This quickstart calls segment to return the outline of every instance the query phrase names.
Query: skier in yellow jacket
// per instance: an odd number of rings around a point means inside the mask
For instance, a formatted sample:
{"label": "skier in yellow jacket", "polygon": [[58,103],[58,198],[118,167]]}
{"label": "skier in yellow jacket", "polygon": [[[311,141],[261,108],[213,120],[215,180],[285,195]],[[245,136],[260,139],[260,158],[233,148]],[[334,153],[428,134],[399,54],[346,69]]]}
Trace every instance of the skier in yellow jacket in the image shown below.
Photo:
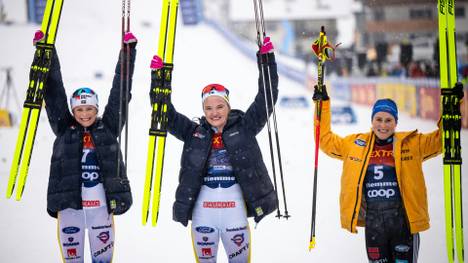
{"label": "skier in yellow jacket", "polygon": [[343,168],[341,180],[340,206],[341,222],[342,227],[353,233],[357,232],[356,226],[365,226],[366,249],[369,262],[403,262],[416,263],[419,246],[419,233],[429,228],[429,220],[426,188],[422,168],[422,162],[436,156],[442,152],[442,132],[440,123],[438,129],[426,134],[420,133],[416,130],[403,132],[395,132],[398,121],[398,110],[394,101],[390,99],[381,99],[376,101],[372,110],[371,131],[341,137],[332,132],[330,122],[331,118],[330,102],[325,86],[321,92],[315,87],[314,101],[322,100],[322,111],[320,125],[320,149],[331,157],[343,160]]}

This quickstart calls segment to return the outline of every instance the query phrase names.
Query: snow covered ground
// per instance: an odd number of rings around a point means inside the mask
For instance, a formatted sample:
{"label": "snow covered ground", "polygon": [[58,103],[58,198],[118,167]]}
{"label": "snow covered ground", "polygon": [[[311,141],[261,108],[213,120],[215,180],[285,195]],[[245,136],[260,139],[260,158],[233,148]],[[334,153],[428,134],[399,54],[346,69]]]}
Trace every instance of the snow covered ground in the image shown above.
{"label": "snow covered ground", "polygon": [[[297,109],[277,107],[277,113],[289,210],[292,217],[288,220],[278,220],[271,214],[252,230],[252,262],[366,262],[364,230],[355,235],[340,229],[338,201],[341,163],[320,153],[320,161],[316,232],[317,246],[312,252],[308,252],[313,174],[313,108]],[[134,79],[133,98],[130,108],[129,176],[133,192],[134,206],[123,216],[115,217],[116,235],[114,262],[194,262],[189,229],[171,220],[182,144],[172,136],[168,136],[159,221],[156,228],[141,225],[141,203],[145,169],[150,109],[148,97],[150,79],[149,62],[157,47],[160,1],[132,1],[132,30],[139,39],[137,62]],[[43,111],[38,131],[25,193],[21,202],[6,199],[4,193],[7,183],[18,128],[0,128],[0,262],[12,263],[33,262],[61,262],[56,231],[56,220],[46,214],[46,192],[51,151],[54,137]],[[180,24],[177,34],[172,98],[178,110],[190,117],[201,116],[200,90],[207,83],[220,82],[231,89],[231,103],[235,108],[246,109],[255,95],[258,72],[255,63],[244,56],[207,26],[184,27]],[[57,46],[68,95],[79,86],[89,86],[96,90],[100,97],[101,104],[105,106],[120,43],[120,4],[110,0],[65,1]],[[431,229],[421,234],[420,262],[435,263],[446,262],[443,197],[442,160],[438,157],[424,163],[429,198]],[[28,72],[34,50],[30,42],[37,27],[29,24],[16,24],[10,26],[0,25],[0,34],[7,40],[0,43],[0,67],[13,67],[15,87],[22,102],[28,79]],[[332,126],[336,133],[343,134],[369,130],[370,108],[353,105],[358,117],[358,124]],[[435,129],[435,122],[412,118],[403,114],[400,118],[398,130],[418,129],[425,132]],[[280,96],[302,95],[312,97],[302,87],[280,76]],[[270,164],[267,133],[265,129],[258,137],[266,164]],[[468,159],[467,143],[468,131],[462,133],[464,149],[464,160]],[[221,250],[217,262],[228,262]],[[464,210],[468,211],[467,190],[464,194]],[[468,172],[466,161],[462,171]],[[468,189],[467,180],[464,180],[464,188]]]}

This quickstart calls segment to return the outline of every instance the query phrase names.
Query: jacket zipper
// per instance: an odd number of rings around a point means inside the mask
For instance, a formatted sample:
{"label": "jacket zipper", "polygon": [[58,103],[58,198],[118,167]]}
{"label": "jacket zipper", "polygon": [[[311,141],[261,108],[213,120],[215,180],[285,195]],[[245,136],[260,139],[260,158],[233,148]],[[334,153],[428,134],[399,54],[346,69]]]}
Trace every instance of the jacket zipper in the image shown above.
{"label": "jacket zipper", "polygon": [[360,174],[357,187],[356,192],[355,204],[353,209],[353,213],[350,226],[350,230],[352,233],[353,227],[353,223],[356,216],[356,209],[358,204],[359,194],[360,190],[361,180],[363,177],[363,173],[364,167],[367,167],[368,156],[371,151],[373,147],[374,141],[374,136],[372,136],[370,141],[368,150],[366,153],[363,166],[361,168]]}

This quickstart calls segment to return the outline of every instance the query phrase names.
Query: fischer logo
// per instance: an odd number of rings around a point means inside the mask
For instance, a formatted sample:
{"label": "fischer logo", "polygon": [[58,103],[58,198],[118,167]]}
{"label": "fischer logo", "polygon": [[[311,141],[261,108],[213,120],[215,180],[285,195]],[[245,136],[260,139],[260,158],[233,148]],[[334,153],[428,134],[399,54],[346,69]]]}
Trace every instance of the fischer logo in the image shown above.
{"label": "fischer logo", "polygon": [[380,189],[378,190],[370,190],[366,193],[369,195],[367,196],[371,198],[380,197],[386,197],[387,199],[393,196],[395,196],[395,190],[393,189]]}

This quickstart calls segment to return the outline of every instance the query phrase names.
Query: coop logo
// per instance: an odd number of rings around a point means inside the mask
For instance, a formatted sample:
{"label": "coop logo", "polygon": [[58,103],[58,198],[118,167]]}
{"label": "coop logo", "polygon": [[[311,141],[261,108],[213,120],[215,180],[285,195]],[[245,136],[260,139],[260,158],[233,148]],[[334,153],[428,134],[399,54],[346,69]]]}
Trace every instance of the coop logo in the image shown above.
{"label": "coop logo", "polygon": [[369,190],[368,193],[368,197],[373,198],[380,197],[384,197],[388,199],[389,198],[393,196],[395,196],[395,190],[393,189],[380,189],[378,190]]}
{"label": "coop logo", "polygon": [[82,175],[83,183],[86,188],[88,188],[96,186],[99,182],[99,173],[97,172],[83,172]]}

